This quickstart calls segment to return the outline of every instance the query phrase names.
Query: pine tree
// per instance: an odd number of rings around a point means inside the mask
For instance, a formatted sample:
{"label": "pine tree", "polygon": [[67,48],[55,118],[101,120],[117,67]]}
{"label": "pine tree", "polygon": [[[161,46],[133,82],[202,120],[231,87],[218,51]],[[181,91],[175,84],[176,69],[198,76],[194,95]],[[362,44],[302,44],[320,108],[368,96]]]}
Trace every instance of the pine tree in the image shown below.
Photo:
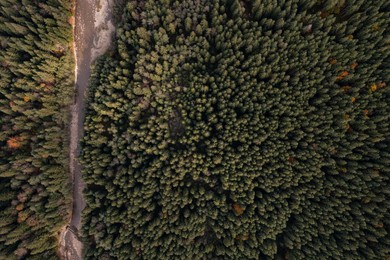
{"label": "pine tree", "polygon": [[[148,1],[144,4],[134,3],[124,11],[123,22],[119,25],[117,43],[119,55],[105,56],[98,61],[91,80],[83,144],[84,178],[86,182],[87,207],[84,213],[84,235],[88,244],[86,258],[165,259],[187,258],[224,259],[290,259],[341,258],[362,259],[385,258],[389,253],[389,152],[389,98],[387,64],[389,54],[385,34],[388,17],[385,1],[304,1],[300,0],[260,1]],[[153,39],[147,41],[139,35],[140,31]]]}

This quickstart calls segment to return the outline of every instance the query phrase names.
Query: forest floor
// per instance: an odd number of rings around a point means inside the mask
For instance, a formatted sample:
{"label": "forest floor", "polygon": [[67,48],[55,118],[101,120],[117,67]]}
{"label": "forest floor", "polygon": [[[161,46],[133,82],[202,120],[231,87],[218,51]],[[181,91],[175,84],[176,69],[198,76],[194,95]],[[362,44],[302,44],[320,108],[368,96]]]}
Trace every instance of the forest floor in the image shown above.
{"label": "forest floor", "polygon": [[69,131],[70,137],[70,172],[72,177],[73,187],[73,203],[72,216],[69,224],[63,228],[60,237],[59,253],[62,259],[66,259],[73,260],[82,259],[82,250],[83,246],[78,237],[81,229],[81,213],[85,206],[85,201],[83,195],[84,184],[81,177],[81,171],[82,167],[78,161],[78,157],[80,153],[80,139],[83,133],[83,123],[85,115],[85,106],[86,92],[91,72],[91,65],[96,58],[106,52],[111,43],[113,33],[115,29],[112,16],[114,0],[76,0],[75,16],[74,37],[74,47],[76,63],[75,74],[75,96],[73,105],[70,106],[71,120]]}

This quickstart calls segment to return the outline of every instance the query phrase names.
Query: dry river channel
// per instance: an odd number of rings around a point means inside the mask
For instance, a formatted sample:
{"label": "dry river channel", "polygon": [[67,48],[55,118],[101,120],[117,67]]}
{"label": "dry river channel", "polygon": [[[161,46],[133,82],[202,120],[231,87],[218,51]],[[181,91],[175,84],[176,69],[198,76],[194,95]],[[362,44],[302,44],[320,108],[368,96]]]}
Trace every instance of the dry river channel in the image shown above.
{"label": "dry river channel", "polygon": [[72,260],[82,259],[83,245],[79,238],[82,224],[81,219],[83,210],[85,206],[85,201],[83,195],[84,184],[81,177],[81,173],[82,167],[78,161],[78,157],[80,153],[80,140],[83,134],[83,123],[85,115],[85,111],[88,82],[91,74],[91,66],[96,58],[106,52],[110,45],[113,33],[115,29],[112,17],[113,0],[76,0],[74,26],[74,51],[76,64],[75,71],[75,90],[74,103],[70,106],[71,120],[69,130],[70,142],[69,153],[70,165],[70,171],[73,187],[73,203],[71,219],[67,225],[63,227],[60,235],[59,244],[59,252],[61,259]]}

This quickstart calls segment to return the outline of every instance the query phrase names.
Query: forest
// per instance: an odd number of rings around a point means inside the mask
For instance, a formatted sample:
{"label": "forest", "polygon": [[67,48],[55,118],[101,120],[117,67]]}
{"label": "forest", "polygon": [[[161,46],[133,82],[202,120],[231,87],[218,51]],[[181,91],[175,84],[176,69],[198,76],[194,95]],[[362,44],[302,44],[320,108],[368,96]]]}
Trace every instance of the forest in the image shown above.
{"label": "forest", "polygon": [[124,4],[112,51],[97,61],[90,82],[82,148],[83,177],[87,185],[85,192],[87,204],[83,218],[83,230],[87,259],[387,259],[390,255],[390,145],[389,36],[390,2],[386,0],[181,0],[129,0]]}
{"label": "forest", "polygon": [[74,85],[74,62],[72,46],[72,1],[64,0],[49,0],[45,1],[27,0],[0,0],[0,168],[0,259],[57,259],[56,252],[59,230],[66,223],[70,216],[71,200],[68,160],[67,124]]}

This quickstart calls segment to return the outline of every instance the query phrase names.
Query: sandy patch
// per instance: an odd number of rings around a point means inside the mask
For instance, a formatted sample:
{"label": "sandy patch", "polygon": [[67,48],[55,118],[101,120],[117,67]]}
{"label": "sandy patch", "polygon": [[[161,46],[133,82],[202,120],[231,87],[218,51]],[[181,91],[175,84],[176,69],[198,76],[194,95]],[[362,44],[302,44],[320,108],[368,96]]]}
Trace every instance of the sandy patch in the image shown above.
{"label": "sandy patch", "polygon": [[108,49],[111,43],[113,34],[115,30],[115,27],[112,20],[112,16],[113,0],[97,0],[96,4],[96,8],[94,20],[94,24],[96,32],[96,36],[94,38],[93,47],[91,51],[91,56],[92,62],[99,56],[105,53]]}
{"label": "sandy patch", "polygon": [[82,258],[82,253],[83,247],[82,243],[78,240],[76,236],[69,227],[66,227],[61,233],[60,237],[60,241],[59,250],[60,259],[69,260],[81,260]]}

